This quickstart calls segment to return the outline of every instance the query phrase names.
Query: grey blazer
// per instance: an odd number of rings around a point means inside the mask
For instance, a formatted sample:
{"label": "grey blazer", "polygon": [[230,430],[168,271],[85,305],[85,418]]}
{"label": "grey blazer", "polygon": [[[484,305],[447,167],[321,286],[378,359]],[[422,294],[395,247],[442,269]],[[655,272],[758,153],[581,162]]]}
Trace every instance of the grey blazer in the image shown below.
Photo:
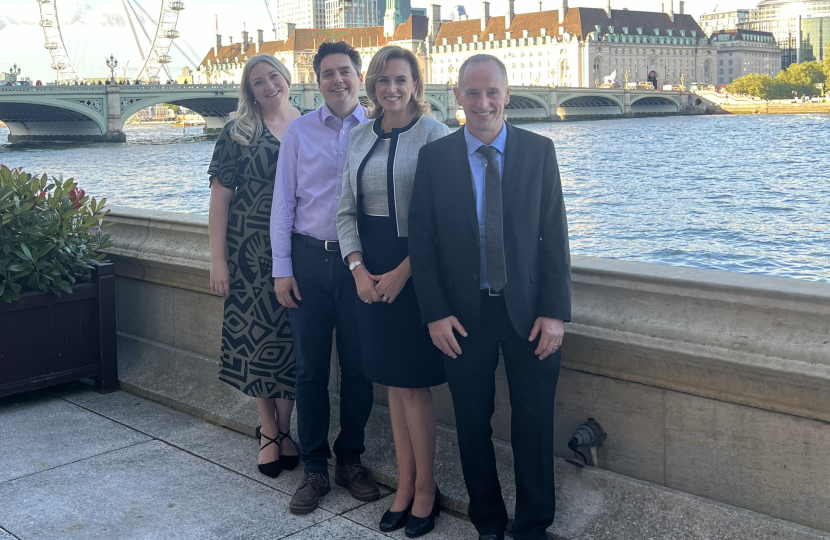
{"label": "grey blazer", "polygon": [[[399,135],[394,157],[393,176],[394,196],[398,237],[408,237],[408,217],[413,185],[420,149],[426,144],[449,134],[450,130],[446,125],[428,116],[422,116],[412,128]],[[341,252],[344,259],[350,254],[357,251],[362,252],[362,246],[357,225],[357,208],[356,204],[357,176],[360,165],[374,146],[378,138],[373,129],[376,120],[354,127],[350,133],[346,162],[343,172],[343,188],[336,218],[336,222]],[[382,182],[385,190],[387,177],[381,178],[362,178],[365,190],[369,191],[368,184],[375,182]]]}

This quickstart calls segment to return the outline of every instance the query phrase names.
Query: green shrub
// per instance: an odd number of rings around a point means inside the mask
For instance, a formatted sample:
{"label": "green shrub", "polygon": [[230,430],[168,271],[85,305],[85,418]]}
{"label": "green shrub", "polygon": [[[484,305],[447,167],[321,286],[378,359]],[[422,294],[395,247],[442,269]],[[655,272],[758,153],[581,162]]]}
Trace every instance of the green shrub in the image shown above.
{"label": "green shrub", "polygon": [[102,219],[109,211],[104,209],[106,199],[97,201],[86,196],[73,179],[49,178],[45,175],[38,176],[26,173],[21,169],[10,169],[0,164],[0,298],[8,303],[18,299],[21,293],[31,291],[50,291],[58,295],[63,291],[71,294],[71,285],[79,281],[88,280],[94,265],[103,260],[105,255],[97,251],[111,246],[108,235],[102,232]]}

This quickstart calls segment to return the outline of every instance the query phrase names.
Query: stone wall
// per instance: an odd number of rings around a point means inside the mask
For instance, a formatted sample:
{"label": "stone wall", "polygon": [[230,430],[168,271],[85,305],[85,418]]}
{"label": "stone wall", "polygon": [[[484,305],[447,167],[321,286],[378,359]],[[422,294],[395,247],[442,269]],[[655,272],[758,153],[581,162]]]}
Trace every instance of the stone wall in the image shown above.
{"label": "stone wall", "polygon": [[[557,390],[556,455],[567,456],[566,444],[575,427],[591,416],[609,433],[599,452],[599,466],[619,474],[830,532],[830,451],[830,284],[574,256],[573,279],[574,321],[566,327],[562,375]],[[109,256],[116,264],[118,295],[119,360],[123,387],[238,429],[226,411],[252,409],[250,401],[216,379],[221,329],[222,300],[208,291],[209,249],[206,217],[116,207],[107,219],[114,244]],[[496,414],[493,423],[495,438],[510,440],[510,407],[503,367],[498,370]],[[439,420],[451,426],[455,421],[447,385],[435,389]],[[376,402],[384,405],[385,389],[376,387]],[[194,405],[210,393],[209,406]]]}

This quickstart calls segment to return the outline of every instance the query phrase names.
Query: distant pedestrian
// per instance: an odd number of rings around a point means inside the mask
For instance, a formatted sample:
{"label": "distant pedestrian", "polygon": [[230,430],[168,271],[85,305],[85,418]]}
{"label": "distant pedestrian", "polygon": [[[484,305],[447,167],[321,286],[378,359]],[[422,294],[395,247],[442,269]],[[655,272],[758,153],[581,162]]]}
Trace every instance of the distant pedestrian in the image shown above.
{"label": "distant pedestrian", "polygon": [[225,297],[221,358],[220,379],[255,399],[260,419],[260,449],[257,461],[260,473],[275,478],[282,469],[293,469],[299,463],[298,450],[290,435],[290,419],[294,404],[294,348],[287,310],[279,304],[273,290],[272,257],[268,228],[268,221],[281,140],[289,123],[301,115],[288,101],[291,73],[271,55],[257,55],[249,59],[243,70],[238,107],[234,118],[224,128],[217,141],[208,171],[211,187],[209,222],[211,256],[210,285],[213,291]]}

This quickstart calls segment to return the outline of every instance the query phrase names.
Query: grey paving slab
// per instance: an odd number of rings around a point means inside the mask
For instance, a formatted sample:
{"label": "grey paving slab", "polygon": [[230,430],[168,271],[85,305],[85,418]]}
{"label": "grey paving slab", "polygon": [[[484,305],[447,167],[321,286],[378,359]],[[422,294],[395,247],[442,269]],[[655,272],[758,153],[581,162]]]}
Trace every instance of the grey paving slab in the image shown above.
{"label": "grey paving slab", "polygon": [[[117,392],[109,394],[99,394],[84,384],[64,385],[56,390],[56,394],[106,417],[121,422],[150,435],[290,495],[299,487],[303,476],[301,463],[294,471],[283,471],[278,478],[272,479],[260,474],[256,466],[256,457],[258,450],[257,439],[210,423],[126,392]],[[334,485],[332,491],[321,500],[320,507],[335,514],[346,512],[364,503],[351,497],[347,491]],[[382,486],[382,495],[387,495],[392,491]],[[296,419],[292,431],[296,439]],[[333,469],[329,472],[333,480]]]}
{"label": "grey paving slab", "polygon": [[[478,534],[472,523],[468,520],[443,511],[436,519],[436,528],[426,539],[432,538],[446,540],[466,539],[471,540],[477,538]],[[356,522],[372,530],[376,530],[383,514],[389,507],[392,501],[391,496],[387,498],[364,505],[343,515],[343,517]],[[405,538],[404,529],[385,534],[393,538]]]}
{"label": "grey paving slab", "polygon": [[29,393],[3,398],[0,403],[0,483],[9,480],[136,444],[151,439],[146,436],[72,404],[44,393]]}
{"label": "grey paving slab", "polygon": [[378,532],[374,531],[341,517],[335,517],[298,532],[286,537],[288,539],[297,540],[386,540],[388,537]]}
{"label": "grey paving slab", "polygon": [[45,540],[82,538],[86,540],[137,539],[218,540],[260,538],[266,533],[270,538],[279,538],[304,529],[333,516],[322,509],[305,516],[296,516],[283,511],[289,500],[285,494],[158,441],[150,441],[37,474],[0,484],[0,500],[4,501],[0,525],[22,540]]}

